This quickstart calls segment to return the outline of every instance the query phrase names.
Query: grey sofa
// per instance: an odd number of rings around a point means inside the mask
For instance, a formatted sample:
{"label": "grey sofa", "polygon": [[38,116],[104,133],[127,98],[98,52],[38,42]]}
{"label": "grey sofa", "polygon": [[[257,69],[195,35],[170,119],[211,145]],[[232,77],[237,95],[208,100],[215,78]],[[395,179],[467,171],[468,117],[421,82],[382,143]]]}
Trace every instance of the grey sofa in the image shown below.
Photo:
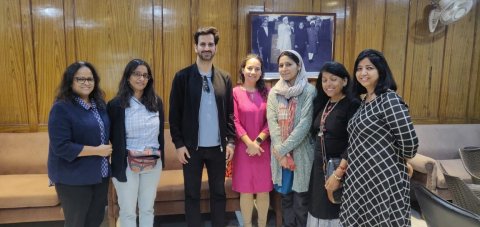
{"label": "grey sofa", "polygon": [[452,198],[450,194],[441,169],[440,162],[449,175],[456,176],[468,183],[471,183],[471,177],[466,171],[461,161],[459,154],[459,148],[467,146],[480,146],[480,124],[435,124],[431,125],[414,125],[419,141],[419,147],[417,155],[408,162],[414,167],[414,172],[412,178],[412,182],[420,183],[443,198],[449,200]]}

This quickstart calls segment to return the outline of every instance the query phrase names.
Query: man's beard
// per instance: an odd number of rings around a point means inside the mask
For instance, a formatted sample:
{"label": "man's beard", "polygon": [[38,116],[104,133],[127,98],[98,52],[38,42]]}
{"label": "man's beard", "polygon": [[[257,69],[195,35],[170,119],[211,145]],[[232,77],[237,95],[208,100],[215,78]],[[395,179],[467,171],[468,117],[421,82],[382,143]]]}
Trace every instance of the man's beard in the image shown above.
{"label": "man's beard", "polygon": [[209,61],[213,59],[214,55],[215,54],[211,51],[204,51],[198,54],[198,55],[201,60],[205,61]]}

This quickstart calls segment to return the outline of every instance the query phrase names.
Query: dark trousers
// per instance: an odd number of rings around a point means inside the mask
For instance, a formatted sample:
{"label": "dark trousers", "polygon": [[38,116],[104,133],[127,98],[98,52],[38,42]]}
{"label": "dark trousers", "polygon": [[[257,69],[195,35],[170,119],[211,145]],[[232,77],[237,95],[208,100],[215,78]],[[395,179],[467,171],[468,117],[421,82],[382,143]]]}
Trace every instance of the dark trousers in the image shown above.
{"label": "dark trousers", "polygon": [[183,165],[183,169],[185,193],[185,210],[186,220],[189,227],[196,227],[201,226],[200,203],[200,193],[203,168],[204,163],[207,169],[209,187],[210,191],[210,207],[212,223],[212,226],[217,227],[221,227],[225,226],[226,195],[225,192],[225,170],[226,166],[225,156],[225,152],[221,152],[220,147],[204,148],[199,147],[197,151],[189,150],[190,158],[187,164]]}
{"label": "dark trousers", "polygon": [[308,201],[309,197],[308,192],[299,193],[295,192],[292,192],[284,196],[282,193],[282,208],[283,222],[283,226],[288,227],[301,227],[306,226],[307,222],[308,208]]}
{"label": "dark trousers", "polygon": [[102,183],[91,185],[68,185],[57,183],[55,184],[55,188],[61,203],[61,204],[65,218],[65,227],[99,227],[104,219],[105,207],[107,203],[107,196],[108,192],[109,178],[103,178]]}

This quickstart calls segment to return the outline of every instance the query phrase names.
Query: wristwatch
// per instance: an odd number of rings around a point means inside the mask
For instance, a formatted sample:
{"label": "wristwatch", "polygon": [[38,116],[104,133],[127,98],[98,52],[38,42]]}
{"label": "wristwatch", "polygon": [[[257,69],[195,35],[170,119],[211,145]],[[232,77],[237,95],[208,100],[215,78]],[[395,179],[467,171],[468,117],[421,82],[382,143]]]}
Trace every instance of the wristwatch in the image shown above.
{"label": "wristwatch", "polygon": [[260,145],[263,141],[263,139],[259,137],[258,136],[255,140],[255,142],[256,142]]}

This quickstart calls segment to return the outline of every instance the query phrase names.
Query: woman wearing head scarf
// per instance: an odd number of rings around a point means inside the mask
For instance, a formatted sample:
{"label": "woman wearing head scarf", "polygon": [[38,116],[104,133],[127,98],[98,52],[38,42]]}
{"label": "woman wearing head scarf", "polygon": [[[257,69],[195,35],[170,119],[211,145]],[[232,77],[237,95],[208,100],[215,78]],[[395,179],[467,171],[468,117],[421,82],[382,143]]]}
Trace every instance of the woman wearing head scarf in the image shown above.
{"label": "woman wearing head scarf", "polygon": [[278,192],[282,194],[282,209],[284,226],[306,226],[308,208],[308,192],[309,182],[313,158],[313,144],[310,138],[309,130],[311,125],[313,110],[313,100],[315,96],[315,88],[308,83],[305,68],[301,57],[296,51],[290,50],[286,50],[279,55],[278,62],[280,78],[269,94],[267,104],[267,118],[270,131],[272,156],[271,161],[272,177],[275,189]]}

